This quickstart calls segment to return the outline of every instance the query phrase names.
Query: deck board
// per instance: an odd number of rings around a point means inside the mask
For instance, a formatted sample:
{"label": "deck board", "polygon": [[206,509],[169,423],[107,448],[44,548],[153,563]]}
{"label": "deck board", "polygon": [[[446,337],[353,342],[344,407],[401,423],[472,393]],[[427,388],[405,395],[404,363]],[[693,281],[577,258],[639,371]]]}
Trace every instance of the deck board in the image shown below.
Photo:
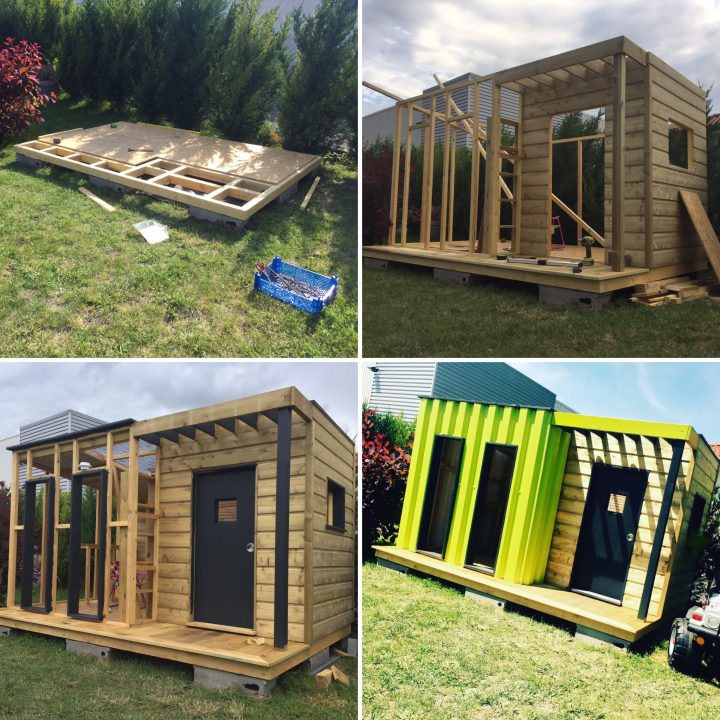
{"label": "deck board", "polygon": [[[107,646],[113,648],[213,668],[264,679],[271,679],[302,662],[319,650],[305,643],[291,642],[283,649],[275,648],[271,640],[260,646],[248,644],[249,636],[164,623],[147,622],[133,626],[111,621],[99,623],[75,619],[56,613],[46,615],[28,612],[18,608],[0,608],[0,625],[43,634]],[[325,637],[326,647],[337,640]],[[348,633],[337,633],[339,639]]]}
{"label": "deck board", "polygon": [[[458,242],[441,251],[438,243],[431,243],[428,249],[415,242],[404,245],[375,245],[362,247],[363,257],[426,267],[438,268],[489,277],[597,293],[611,292],[658,279],[673,277],[705,269],[707,261],[694,261],[651,270],[643,267],[628,267],[623,271],[615,272],[607,264],[596,261],[593,266],[585,267],[581,273],[574,273],[568,268],[534,265],[511,265],[490,255],[467,252],[467,243]],[[553,253],[553,259],[561,259],[562,253]]]}
{"label": "deck board", "polygon": [[519,605],[634,643],[658,625],[663,620],[650,617],[645,620],[637,619],[637,611],[546,584],[526,586],[508,582],[477,571],[451,565],[441,560],[418,553],[391,547],[376,547],[376,553],[379,558],[492,595]]}

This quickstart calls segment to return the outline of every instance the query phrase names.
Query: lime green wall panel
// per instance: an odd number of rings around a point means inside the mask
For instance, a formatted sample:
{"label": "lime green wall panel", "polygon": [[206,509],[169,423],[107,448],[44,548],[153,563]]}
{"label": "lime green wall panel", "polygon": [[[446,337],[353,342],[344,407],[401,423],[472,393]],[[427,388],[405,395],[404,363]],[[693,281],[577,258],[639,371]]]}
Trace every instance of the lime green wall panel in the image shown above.
{"label": "lime green wall panel", "polygon": [[553,425],[553,415],[551,411],[427,399],[422,399],[417,420],[412,459],[397,542],[398,547],[411,550],[416,548],[434,439],[437,434],[464,438],[465,442],[458,484],[458,489],[445,556],[447,562],[460,566],[464,564],[471,527],[485,449],[488,443],[517,445],[516,460],[494,576],[520,583],[529,584],[543,580],[549,550],[569,441],[569,433]]}

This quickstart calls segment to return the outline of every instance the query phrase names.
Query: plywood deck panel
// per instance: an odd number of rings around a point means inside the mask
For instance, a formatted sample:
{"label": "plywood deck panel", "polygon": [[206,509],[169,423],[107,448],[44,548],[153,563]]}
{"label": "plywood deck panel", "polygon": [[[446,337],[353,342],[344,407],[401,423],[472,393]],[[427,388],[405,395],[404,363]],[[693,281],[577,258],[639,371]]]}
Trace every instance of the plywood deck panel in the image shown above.
{"label": "plywood deck panel", "polygon": [[148,622],[132,626],[108,621],[101,623],[71,619],[61,614],[42,615],[15,608],[1,608],[0,613],[0,626],[106,646],[111,648],[235,673],[263,679],[273,679],[350,633],[348,627],[313,644],[291,642],[283,649],[275,648],[270,640],[261,645],[249,644],[249,638],[240,635],[198,628],[190,628],[170,623]]}
{"label": "plywood deck panel", "polygon": [[53,144],[53,138],[58,138],[62,147],[137,166],[155,158],[159,158],[255,180],[269,184],[278,184],[314,160],[315,156],[296,152],[204,136],[194,132],[140,123],[118,122],[116,128],[106,125],[88,129],[79,129],[58,135],[54,134],[43,135],[39,139]]}
{"label": "plywood deck panel", "polygon": [[454,566],[437,559],[418,553],[393,547],[377,547],[376,552],[378,557],[433,576],[501,598],[516,604],[631,642],[637,641],[659,624],[660,620],[641,620],[637,618],[637,612],[624,607],[611,604],[549,585],[521,585],[497,579],[490,575],[465,568]]}

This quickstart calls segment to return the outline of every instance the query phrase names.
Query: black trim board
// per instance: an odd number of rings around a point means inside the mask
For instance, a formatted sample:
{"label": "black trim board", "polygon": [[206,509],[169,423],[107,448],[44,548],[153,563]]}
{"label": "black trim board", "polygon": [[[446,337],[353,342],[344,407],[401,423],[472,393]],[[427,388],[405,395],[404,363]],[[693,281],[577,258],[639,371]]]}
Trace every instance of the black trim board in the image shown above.
{"label": "black trim board", "polygon": [[[25,497],[23,543],[23,569],[21,577],[21,608],[27,611],[47,614],[52,611],[52,590],[54,575],[53,569],[54,547],[55,512],[55,476],[44,476],[40,478],[25,480]],[[34,566],[34,528],[36,516],[35,510],[37,485],[46,484],[45,509],[45,516],[43,526],[46,550],[44,568],[44,596],[41,600],[42,606],[34,606],[32,601]],[[25,528],[33,528],[29,533]],[[27,567],[30,571],[26,572]]]}
{"label": "black trim board", "polygon": [[673,450],[672,457],[664,490],[660,511],[658,515],[651,553],[649,558],[642,595],[637,615],[638,619],[646,619],[648,612],[655,578],[661,554],[664,535],[669,517],[680,468],[685,444],[685,440],[669,440]]}
{"label": "black trim board", "polygon": [[290,497],[291,428],[292,411],[289,406],[277,410],[277,424],[278,428],[277,441],[276,504],[274,612],[274,645],[277,649],[286,647],[288,640],[288,589],[289,567],[289,521]]}

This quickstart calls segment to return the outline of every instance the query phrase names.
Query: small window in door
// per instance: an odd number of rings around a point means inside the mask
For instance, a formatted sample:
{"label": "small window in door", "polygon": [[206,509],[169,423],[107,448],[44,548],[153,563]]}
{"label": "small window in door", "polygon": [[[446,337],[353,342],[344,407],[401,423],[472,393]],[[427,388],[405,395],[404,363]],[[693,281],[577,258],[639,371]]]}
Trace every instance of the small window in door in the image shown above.
{"label": "small window in door", "polygon": [[216,500],[216,512],[215,523],[233,522],[237,522],[237,499],[233,498],[234,499],[220,499]]}
{"label": "small window in door", "polygon": [[622,514],[624,510],[626,498],[624,494],[610,492],[609,499],[607,509],[608,512]]}
{"label": "small window in door", "polygon": [[340,484],[328,479],[327,494],[327,528],[345,533],[345,490]]}

